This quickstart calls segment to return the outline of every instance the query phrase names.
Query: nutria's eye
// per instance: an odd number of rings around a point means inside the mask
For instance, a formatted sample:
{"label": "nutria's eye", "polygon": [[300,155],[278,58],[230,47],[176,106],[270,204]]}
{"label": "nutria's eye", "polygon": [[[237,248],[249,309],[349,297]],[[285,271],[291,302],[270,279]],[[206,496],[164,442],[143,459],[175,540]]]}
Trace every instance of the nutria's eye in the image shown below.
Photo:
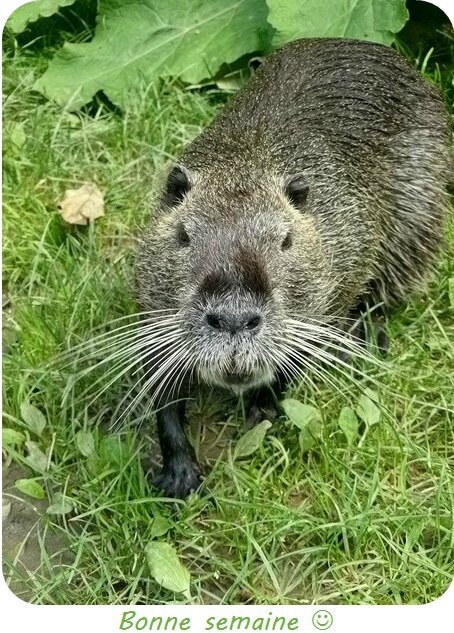
{"label": "nutria's eye", "polygon": [[178,243],[181,247],[185,247],[189,246],[190,242],[190,238],[185,228],[182,224],[179,224],[177,228],[177,237]]}
{"label": "nutria's eye", "polygon": [[174,206],[181,202],[190,188],[190,183],[187,175],[183,170],[183,169],[177,166],[172,169],[168,177],[164,197],[164,203],[168,206]]}
{"label": "nutria's eye", "polygon": [[295,178],[287,184],[285,192],[287,196],[290,201],[295,207],[300,208],[305,204],[308,196],[309,188],[306,181],[302,178]]}
{"label": "nutria's eye", "polygon": [[281,245],[281,249],[284,250],[288,250],[292,245],[292,236],[290,232],[288,232],[286,236]]}

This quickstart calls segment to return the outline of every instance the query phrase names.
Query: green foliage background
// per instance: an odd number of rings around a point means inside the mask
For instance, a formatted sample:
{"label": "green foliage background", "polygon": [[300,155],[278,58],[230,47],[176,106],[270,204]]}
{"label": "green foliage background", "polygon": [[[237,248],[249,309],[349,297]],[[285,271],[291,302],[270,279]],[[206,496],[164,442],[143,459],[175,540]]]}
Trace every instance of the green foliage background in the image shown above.
{"label": "green foliage background", "polygon": [[[57,52],[43,75],[34,87],[59,103],[75,109],[86,103],[101,89],[115,105],[124,105],[141,82],[147,84],[161,77],[177,77],[189,84],[201,83],[221,75],[226,66],[246,55],[267,53],[274,47],[301,37],[347,37],[371,40],[390,45],[409,17],[404,0],[342,0],[99,0],[95,33],[89,42],[64,44]],[[73,4],[74,0],[36,0],[16,11],[9,21],[9,28],[18,33],[41,16],[50,16],[64,6]],[[77,2],[72,9],[78,10]]]}

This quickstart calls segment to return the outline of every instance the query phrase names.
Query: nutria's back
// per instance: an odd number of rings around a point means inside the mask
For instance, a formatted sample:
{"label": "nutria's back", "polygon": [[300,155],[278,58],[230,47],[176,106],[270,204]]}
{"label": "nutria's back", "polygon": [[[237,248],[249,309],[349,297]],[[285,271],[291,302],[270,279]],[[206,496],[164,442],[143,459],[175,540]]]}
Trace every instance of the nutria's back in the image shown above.
{"label": "nutria's back", "polygon": [[[313,39],[295,41],[270,55],[247,84],[216,119],[214,123],[187,148],[186,155],[204,167],[218,159],[223,164],[233,157],[228,155],[229,150],[246,151],[246,140],[253,141],[250,151],[263,150],[265,161],[275,162],[279,170],[289,160],[288,170],[294,164],[299,168],[304,157],[319,159],[320,145],[339,153],[351,163],[358,164],[367,155],[377,163],[382,152],[386,153],[385,144],[394,135],[419,129],[430,129],[439,134],[445,144],[448,132],[447,112],[436,89],[418,75],[400,55],[390,48],[374,43],[343,39]],[[249,153],[257,163],[258,156]],[[200,146],[202,155],[196,151]],[[208,161],[206,149],[210,152]],[[304,155],[299,151],[304,147]]]}

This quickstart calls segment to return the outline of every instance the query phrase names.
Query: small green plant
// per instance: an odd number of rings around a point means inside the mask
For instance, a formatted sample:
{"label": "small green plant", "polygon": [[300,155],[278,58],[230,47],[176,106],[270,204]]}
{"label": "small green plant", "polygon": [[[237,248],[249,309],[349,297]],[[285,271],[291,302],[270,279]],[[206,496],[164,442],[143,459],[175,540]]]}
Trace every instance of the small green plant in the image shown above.
{"label": "small green plant", "polygon": [[156,541],[151,541],[145,548],[146,557],[150,570],[152,576],[161,586],[171,591],[184,594],[190,600],[190,573],[180,561],[177,553],[174,547],[168,543]]}
{"label": "small green plant", "polygon": [[289,398],[282,401],[282,405],[287,416],[292,424],[300,430],[299,435],[299,443],[303,453],[314,447],[321,436],[322,427],[321,422],[321,415],[318,409],[308,404],[304,404],[297,400]]}
{"label": "small green plant", "polygon": [[252,454],[262,445],[268,430],[272,426],[271,422],[266,420],[256,425],[256,426],[249,430],[241,436],[236,445],[234,451],[234,459],[249,456]]}

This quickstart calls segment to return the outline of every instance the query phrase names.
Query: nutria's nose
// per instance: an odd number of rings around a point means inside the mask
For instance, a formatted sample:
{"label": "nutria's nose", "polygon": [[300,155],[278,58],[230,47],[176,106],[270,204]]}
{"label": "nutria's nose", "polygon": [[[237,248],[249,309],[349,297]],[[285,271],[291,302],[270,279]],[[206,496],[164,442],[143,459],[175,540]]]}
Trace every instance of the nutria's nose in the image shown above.
{"label": "nutria's nose", "polygon": [[213,329],[220,331],[228,332],[232,334],[238,333],[244,331],[257,331],[262,322],[262,317],[258,314],[245,313],[240,315],[226,314],[225,313],[221,314],[208,313],[205,318],[208,325]]}

